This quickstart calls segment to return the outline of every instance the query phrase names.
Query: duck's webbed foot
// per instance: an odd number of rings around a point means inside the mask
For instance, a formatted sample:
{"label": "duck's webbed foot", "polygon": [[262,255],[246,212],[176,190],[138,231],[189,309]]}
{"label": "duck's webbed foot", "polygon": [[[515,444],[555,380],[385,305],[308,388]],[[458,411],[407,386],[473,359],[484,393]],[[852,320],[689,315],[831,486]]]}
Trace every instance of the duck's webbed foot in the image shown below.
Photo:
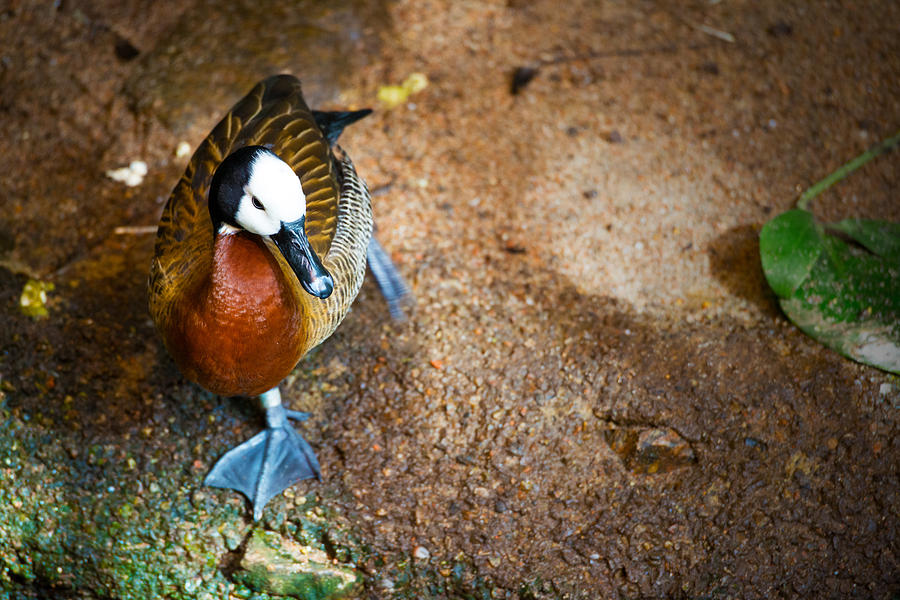
{"label": "duck's webbed foot", "polygon": [[205,485],[236,490],[244,494],[253,503],[253,520],[259,520],[264,507],[269,500],[297,482],[309,478],[320,478],[320,468],[314,452],[307,442],[290,425],[286,419],[305,420],[309,414],[284,409],[277,386],[260,397],[266,412],[267,428],[247,441],[226,453],[215,465],[204,481]]}

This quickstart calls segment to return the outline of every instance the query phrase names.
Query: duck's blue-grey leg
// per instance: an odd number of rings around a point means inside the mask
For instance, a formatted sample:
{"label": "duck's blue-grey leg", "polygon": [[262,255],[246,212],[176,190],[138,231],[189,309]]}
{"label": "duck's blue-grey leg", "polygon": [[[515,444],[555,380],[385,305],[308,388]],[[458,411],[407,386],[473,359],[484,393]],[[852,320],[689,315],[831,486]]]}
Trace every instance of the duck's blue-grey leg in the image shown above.
{"label": "duck's blue-grey leg", "polygon": [[227,452],[216,464],[206,478],[205,485],[236,490],[244,494],[253,503],[253,520],[259,520],[264,507],[269,500],[296,482],[313,477],[320,478],[320,468],[314,452],[307,442],[290,425],[286,419],[305,420],[309,414],[285,409],[282,404],[279,390],[276,386],[259,397],[266,414],[267,428],[249,440]]}
{"label": "duck's blue-grey leg", "polygon": [[411,305],[411,297],[408,287],[394,264],[382,246],[373,235],[370,239],[368,246],[367,258],[369,267],[382,294],[387,302],[391,316],[396,320],[401,321],[405,320],[405,315],[402,307]]}

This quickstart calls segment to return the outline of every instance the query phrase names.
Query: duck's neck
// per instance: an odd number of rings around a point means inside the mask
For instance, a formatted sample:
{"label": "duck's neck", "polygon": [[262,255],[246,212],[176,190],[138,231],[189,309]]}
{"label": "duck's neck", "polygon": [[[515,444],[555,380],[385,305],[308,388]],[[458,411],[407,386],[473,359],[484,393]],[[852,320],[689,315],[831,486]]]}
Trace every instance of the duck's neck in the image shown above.
{"label": "duck's neck", "polygon": [[273,295],[280,295],[286,292],[282,271],[276,259],[259,236],[243,232],[215,235],[212,265],[209,282],[209,293],[214,295],[225,294],[228,298],[230,307],[238,304],[236,296],[240,296],[241,304],[255,305],[271,301]]}

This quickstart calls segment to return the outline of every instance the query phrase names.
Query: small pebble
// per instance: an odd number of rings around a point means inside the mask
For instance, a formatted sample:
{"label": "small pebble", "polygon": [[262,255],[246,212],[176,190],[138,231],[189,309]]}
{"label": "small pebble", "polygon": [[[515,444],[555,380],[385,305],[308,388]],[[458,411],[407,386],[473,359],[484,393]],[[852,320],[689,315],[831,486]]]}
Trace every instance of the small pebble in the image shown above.
{"label": "small pebble", "polygon": [[191,147],[187,141],[181,141],[177,146],[175,152],[176,158],[183,158],[189,156],[191,152]]}
{"label": "small pebble", "polygon": [[430,557],[430,553],[424,546],[419,546],[414,549],[413,555],[415,559],[422,560],[426,560]]}
{"label": "small pebble", "polygon": [[512,76],[511,88],[510,89],[512,95],[517,95],[531,82],[538,73],[538,69],[533,67],[521,66],[515,69]]}
{"label": "small pebble", "polygon": [[121,36],[117,35],[114,45],[114,52],[117,58],[123,61],[129,61],[134,59],[140,54],[140,50],[133,45],[129,40]]}
{"label": "small pebble", "polygon": [[792,35],[793,31],[793,28],[791,24],[783,21],[778,21],[768,27],[766,30],[769,35],[773,37],[786,37]]}
{"label": "small pebble", "polygon": [[240,546],[243,540],[240,531],[239,531],[231,526],[226,526],[221,533],[225,546],[230,551],[234,551]]}
{"label": "small pebble", "polygon": [[713,75],[719,75],[720,71],[717,63],[712,61],[704,61],[699,67],[700,71]]}

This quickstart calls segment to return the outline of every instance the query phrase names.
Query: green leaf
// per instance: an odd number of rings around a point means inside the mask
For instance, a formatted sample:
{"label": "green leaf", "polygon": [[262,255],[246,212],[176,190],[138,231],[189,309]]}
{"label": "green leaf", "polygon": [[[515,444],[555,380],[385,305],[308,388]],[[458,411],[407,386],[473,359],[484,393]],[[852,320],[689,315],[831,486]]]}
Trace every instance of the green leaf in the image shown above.
{"label": "green leaf", "polygon": [[[809,272],[808,276],[790,297],[782,297],[780,304],[787,316],[803,331],[827,346],[852,359],[896,373],[900,373],[900,259],[883,257],[830,236],[822,236],[824,249]],[[889,248],[900,244],[900,227],[879,228],[875,244],[878,248]],[[863,227],[861,237],[874,229]],[[857,236],[839,228],[859,242]]]}
{"label": "green leaf", "polygon": [[[872,159],[900,146],[899,132],[845,164],[806,190],[797,201],[797,209],[780,215],[765,225],[760,234],[760,253],[763,270],[785,313],[803,331],[827,346],[852,359],[900,374],[900,224],[851,218],[823,228],[806,209],[812,199]],[[856,244],[848,244],[825,232],[839,233],[849,237]]]}
{"label": "green leaf", "polygon": [[806,279],[822,253],[824,246],[821,228],[815,221],[811,213],[804,210],[792,210],[778,216],[766,224],[760,233],[760,253],[763,271],[770,286],[780,298],[790,297]]}
{"label": "green leaf", "polygon": [[900,262],[900,223],[872,220],[849,219],[828,225],[828,229],[833,229],[844,233],[875,254],[886,259]]}
{"label": "green leaf", "polygon": [[805,333],[826,346],[851,359],[895,373],[900,375],[900,346],[896,332],[887,326],[878,327],[877,323],[870,322],[858,323],[836,323],[823,318],[822,312],[810,307],[798,299],[786,299],[781,301],[781,307],[788,317]]}

